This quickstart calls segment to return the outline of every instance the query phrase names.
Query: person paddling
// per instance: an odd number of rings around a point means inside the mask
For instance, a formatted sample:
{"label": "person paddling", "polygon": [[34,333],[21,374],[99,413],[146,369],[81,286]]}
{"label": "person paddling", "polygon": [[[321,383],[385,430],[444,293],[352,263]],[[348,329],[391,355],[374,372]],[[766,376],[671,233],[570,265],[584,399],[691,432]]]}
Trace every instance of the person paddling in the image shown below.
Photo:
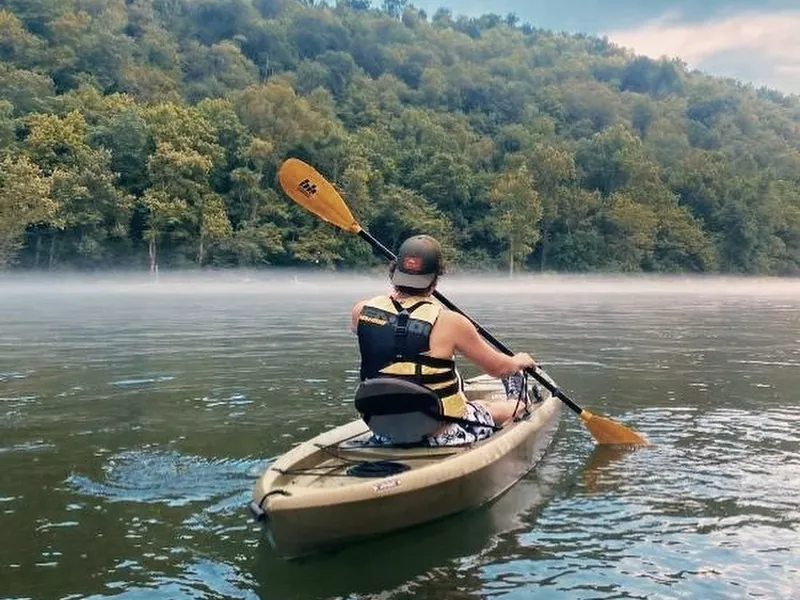
{"label": "person paddling", "polygon": [[427,441],[432,447],[476,442],[492,434],[496,426],[501,426],[525,409],[525,403],[501,401],[468,401],[462,391],[454,359],[456,351],[469,359],[489,375],[502,379],[508,396],[516,400],[525,394],[522,371],[535,366],[534,358],[524,352],[508,356],[497,351],[482,338],[473,324],[464,316],[441,306],[432,296],[444,268],[440,244],[432,236],[418,235],[408,239],[402,244],[390,269],[392,293],[360,301],[353,306],[351,314],[351,330],[357,334],[361,359],[360,377],[362,381],[379,377],[398,377],[412,380],[434,391],[440,399],[444,415],[461,419],[459,423],[444,423]]}

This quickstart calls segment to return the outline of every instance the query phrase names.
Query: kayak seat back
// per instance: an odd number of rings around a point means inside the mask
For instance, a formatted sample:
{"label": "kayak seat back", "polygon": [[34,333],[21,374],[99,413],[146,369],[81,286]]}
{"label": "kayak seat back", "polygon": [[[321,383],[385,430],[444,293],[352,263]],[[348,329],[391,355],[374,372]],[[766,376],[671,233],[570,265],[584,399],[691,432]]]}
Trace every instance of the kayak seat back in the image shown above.
{"label": "kayak seat back", "polygon": [[388,438],[396,445],[413,445],[422,443],[442,425],[442,407],[438,397],[432,390],[413,382],[393,377],[382,377],[363,381],[355,392],[355,408],[373,433]]}

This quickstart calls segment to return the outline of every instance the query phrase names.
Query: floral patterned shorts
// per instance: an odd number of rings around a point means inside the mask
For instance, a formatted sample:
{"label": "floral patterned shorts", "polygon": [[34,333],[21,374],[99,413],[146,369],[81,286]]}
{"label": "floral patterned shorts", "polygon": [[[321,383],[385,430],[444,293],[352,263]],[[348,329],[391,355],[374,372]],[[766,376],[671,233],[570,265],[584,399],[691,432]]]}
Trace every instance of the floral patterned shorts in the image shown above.
{"label": "floral patterned shorts", "polygon": [[428,438],[427,443],[431,447],[462,445],[477,442],[491,436],[494,432],[494,420],[487,410],[481,405],[467,401],[465,413],[463,419],[477,424],[463,424],[451,423],[442,431],[438,435]]}

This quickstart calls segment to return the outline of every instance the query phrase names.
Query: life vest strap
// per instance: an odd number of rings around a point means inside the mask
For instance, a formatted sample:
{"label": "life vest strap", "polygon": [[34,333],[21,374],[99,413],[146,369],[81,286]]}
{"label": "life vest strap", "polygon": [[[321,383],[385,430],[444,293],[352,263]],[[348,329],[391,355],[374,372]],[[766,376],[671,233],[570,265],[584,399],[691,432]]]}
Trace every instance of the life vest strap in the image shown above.
{"label": "life vest strap", "polygon": [[406,308],[394,298],[389,297],[397,313],[397,318],[394,331],[395,335],[395,354],[396,358],[404,358],[407,354],[407,350],[408,322],[412,313],[420,307],[426,304],[430,304],[430,301],[420,301],[408,308]]}
{"label": "life vest strap", "polygon": [[453,395],[460,391],[460,387],[457,381],[450,385],[440,388],[431,390],[441,399],[443,399]]}
{"label": "life vest strap", "polygon": [[447,371],[439,373],[421,374],[421,365],[417,362],[417,369],[414,376],[415,380],[421,381],[424,384],[436,384],[448,382],[453,380],[453,375],[452,371]]}
{"label": "life vest strap", "polygon": [[455,361],[451,359],[442,358],[430,356],[423,354],[413,357],[413,360],[423,366],[434,368],[438,368],[455,369]]}

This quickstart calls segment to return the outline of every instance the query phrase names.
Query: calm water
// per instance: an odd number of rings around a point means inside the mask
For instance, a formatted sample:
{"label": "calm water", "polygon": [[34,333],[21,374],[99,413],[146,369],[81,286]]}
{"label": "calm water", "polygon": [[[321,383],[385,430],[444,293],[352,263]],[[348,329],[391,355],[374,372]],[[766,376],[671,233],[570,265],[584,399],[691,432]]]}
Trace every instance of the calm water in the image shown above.
{"label": "calm water", "polygon": [[442,290],[513,348],[530,351],[579,403],[634,426],[655,441],[655,448],[633,452],[599,451],[571,412],[564,411],[560,431],[542,466],[491,507],[300,563],[277,560],[244,509],[256,478],[272,459],[301,440],[351,418],[350,397],[355,382],[356,346],[346,327],[348,308],[357,297],[383,291],[381,279],[310,278],[270,280],[268,276],[225,275],[198,281],[51,283],[0,280],[0,598],[6,598],[441,598],[800,598],[800,282],[546,278],[521,281],[445,282]]}

